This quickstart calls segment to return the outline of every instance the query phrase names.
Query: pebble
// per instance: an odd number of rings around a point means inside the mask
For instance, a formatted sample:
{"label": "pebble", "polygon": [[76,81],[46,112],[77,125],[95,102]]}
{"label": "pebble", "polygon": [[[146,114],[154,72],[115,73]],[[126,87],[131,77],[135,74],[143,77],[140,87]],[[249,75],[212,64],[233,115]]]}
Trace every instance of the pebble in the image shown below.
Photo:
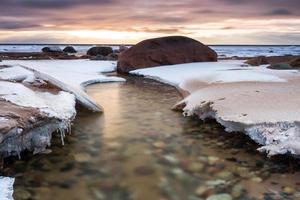
{"label": "pebble", "polygon": [[227,181],[223,180],[217,179],[219,180],[214,180],[208,181],[207,180],[206,185],[213,187],[216,187],[217,186],[226,184],[226,182]]}
{"label": "pebble", "polygon": [[165,143],[161,141],[156,141],[158,142],[153,143],[153,145],[155,148],[159,148],[160,149],[165,147]]}
{"label": "pebble", "polygon": [[199,186],[197,189],[196,187],[195,194],[200,197],[207,196],[211,190],[211,188],[204,186]]}
{"label": "pebble", "polygon": [[87,161],[91,160],[91,156],[89,154],[83,153],[78,153],[80,154],[75,154],[74,157],[77,162],[89,162]]}
{"label": "pebble", "polygon": [[222,194],[212,195],[207,198],[207,200],[232,200],[232,197],[228,194],[224,193]]}
{"label": "pebble", "polygon": [[263,181],[262,178],[258,177],[255,177],[251,178],[251,181],[255,182],[260,183]]}
{"label": "pebble", "polygon": [[201,163],[195,162],[193,162],[189,164],[187,168],[188,170],[189,171],[193,173],[197,173],[201,172],[204,168],[204,165]]}
{"label": "pebble", "polygon": [[232,179],[233,178],[233,174],[231,172],[227,171],[223,171],[223,172],[218,173],[216,176],[221,179],[228,180]]}
{"label": "pebble", "polygon": [[136,174],[140,176],[148,176],[154,173],[154,169],[148,166],[138,166],[140,167],[136,167],[134,170],[135,174]]}
{"label": "pebble", "polygon": [[179,160],[175,157],[171,155],[167,155],[163,157],[171,164],[175,165],[179,164]]}
{"label": "pebble", "polygon": [[290,187],[283,187],[282,191],[286,194],[291,195],[295,193],[295,189]]}
{"label": "pebble", "polygon": [[242,194],[243,190],[243,186],[240,184],[236,184],[232,189],[232,193],[231,193],[234,198],[239,198]]}
{"label": "pebble", "polygon": [[217,163],[220,159],[218,157],[210,156],[208,158],[208,163],[211,165],[213,165]]}
{"label": "pebble", "polygon": [[14,193],[14,197],[15,199],[26,200],[31,198],[31,194],[27,191],[24,189],[16,189]]}

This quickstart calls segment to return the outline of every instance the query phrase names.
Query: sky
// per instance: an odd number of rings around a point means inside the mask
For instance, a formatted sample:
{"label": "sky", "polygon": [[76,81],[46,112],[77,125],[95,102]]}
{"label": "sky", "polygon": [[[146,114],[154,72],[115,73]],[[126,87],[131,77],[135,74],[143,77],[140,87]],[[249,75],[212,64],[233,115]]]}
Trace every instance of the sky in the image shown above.
{"label": "sky", "polygon": [[281,44],[300,45],[300,0],[0,0],[0,43],[51,43],[114,44],[133,44],[145,39],[173,35],[182,35],[194,38],[206,44]]}

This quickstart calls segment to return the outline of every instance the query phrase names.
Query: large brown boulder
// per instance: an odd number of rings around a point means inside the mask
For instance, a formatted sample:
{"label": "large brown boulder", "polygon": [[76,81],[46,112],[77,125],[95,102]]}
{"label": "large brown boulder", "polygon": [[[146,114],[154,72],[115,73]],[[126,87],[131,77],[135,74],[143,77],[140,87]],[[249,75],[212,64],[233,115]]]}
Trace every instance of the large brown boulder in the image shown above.
{"label": "large brown boulder", "polygon": [[146,68],[164,65],[182,64],[183,63],[198,62],[217,61],[217,53],[213,50],[207,46],[193,39],[187,37],[179,36],[169,36],[171,37],[166,37],[151,39],[143,41],[128,49],[123,52],[119,55],[117,72],[127,73],[133,70],[142,68]]}
{"label": "large brown boulder", "polygon": [[112,53],[113,53],[113,49],[110,47],[104,47],[98,46],[100,47],[94,47],[90,48],[87,52],[87,55],[94,56],[100,55],[102,56],[106,56]]}

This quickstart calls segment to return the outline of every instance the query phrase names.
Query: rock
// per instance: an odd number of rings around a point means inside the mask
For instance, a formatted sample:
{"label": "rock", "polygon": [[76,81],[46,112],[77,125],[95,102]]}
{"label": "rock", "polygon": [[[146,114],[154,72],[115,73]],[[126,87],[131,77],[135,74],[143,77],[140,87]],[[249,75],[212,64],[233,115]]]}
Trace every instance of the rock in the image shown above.
{"label": "rock", "polygon": [[66,46],[63,50],[63,52],[68,53],[77,53],[77,52],[73,46]]}
{"label": "rock", "polygon": [[193,162],[191,163],[187,166],[187,170],[193,173],[197,173],[201,172],[204,168],[204,165],[201,163],[197,162]]}
{"label": "rock", "polygon": [[238,185],[235,185],[232,189],[231,195],[235,198],[239,198],[242,194],[243,190],[243,186],[240,184],[236,184]]}
{"label": "rock", "polygon": [[112,60],[113,61],[118,60],[118,53],[113,53],[109,54],[106,58],[106,60]]}
{"label": "rock", "polygon": [[268,57],[262,56],[257,56],[259,57],[255,57],[250,59],[246,61],[246,63],[252,66],[257,66],[261,65],[270,64],[267,58]]}
{"label": "rock", "polygon": [[220,159],[217,157],[213,156],[209,156],[208,159],[208,163],[211,165],[213,165],[217,163]]}
{"label": "rock", "polygon": [[272,64],[266,68],[272,69],[281,70],[289,70],[293,68],[287,63],[274,63],[276,64]]}
{"label": "rock", "polygon": [[251,181],[255,182],[260,183],[263,181],[262,178],[258,177],[255,177],[251,178]]}
{"label": "rock", "polygon": [[98,47],[94,47],[90,48],[87,52],[87,55],[94,56],[100,55],[104,56],[108,56],[109,54],[113,53],[113,49],[111,47],[107,47],[97,46]]}
{"label": "rock", "polygon": [[300,68],[300,57],[297,58],[293,59],[289,62],[289,65],[294,68]]}
{"label": "rock", "polygon": [[282,191],[286,194],[291,195],[295,193],[295,189],[290,187],[283,187]]}
{"label": "rock", "polygon": [[24,200],[31,199],[31,194],[26,190],[21,188],[17,188],[19,189],[16,189],[14,193],[14,197],[15,199]]}
{"label": "rock", "polygon": [[81,163],[82,162],[89,162],[87,161],[91,160],[91,156],[89,154],[83,153],[78,153],[80,154],[75,154],[74,157],[76,161]]}
{"label": "rock", "polygon": [[208,187],[204,186],[200,186],[196,188],[195,194],[200,197],[207,196],[210,192],[212,189]]}
{"label": "rock", "polygon": [[178,64],[196,62],[200,62],[217,61],[217,56],[216,52],[207,46],[197,41],[187,37],[179,36],[172,36],[168,37],[165,37],[146,40],[143,41],[123,52],[119,55],[117,72],[126,73],[136,69],[153,67],[157,66]]}
{"label": "rock", "polygon": [[211,187],[216,187],[220,185],[225,185],[226,183],[226,181],[224,180],[216,179],[218,180],[214,180],[206,181],[206,185],[207,185]]}
{"label": "rock", "polygon": [[127,46],[123,45],[122,44],[119,48],[119,52],[121,52],[125,51],[129,49]]}
{"label": "rock", "polygon": [[233,174],[231,172],[227,171],[223,171],[223,172],[218,173],[216,176],[221,179],[229,181],[227,180],[229,180],[233,178]]}
{"label": "rock", "polygon": [[160,149],[165,147],[165,143],[160,141],[156,141],[158,142],[153,143],[153,145],[155,148],[159,148]]}
{"label": "rock", "polygon": [[154,169],[152,167],[146,166],[140,166],[134,169],[135,174],[139,175],[140,176],[148,176],[153,174],[154,173]]}
{"label": "rock", "polygon": [[212,195],[207,198],[207,200],[232,200],[232,197],[228,194],[224,193],[222,194]]}
{"label": "rock", "polygon": [[101,55],[97,55],[97,56],[91,58],[90,60],[106,60],[106,56]]}
{"label": "rock", "polygon": [[50,47],[46,47],[42,48],[42,52],[47,53],[62,53],[62,49],[61,51],[60,47],[56,46],[52,46]]}

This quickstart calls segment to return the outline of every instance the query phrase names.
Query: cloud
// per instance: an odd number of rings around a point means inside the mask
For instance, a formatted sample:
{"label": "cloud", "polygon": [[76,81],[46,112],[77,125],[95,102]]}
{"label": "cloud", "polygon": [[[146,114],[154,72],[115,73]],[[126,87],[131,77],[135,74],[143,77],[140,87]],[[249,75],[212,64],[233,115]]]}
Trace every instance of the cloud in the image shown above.
{"label": "cloud", "polygon": [[281,8],[277,9],[275,9],[268,13],[266,14],[269,15],[284,15],[282,16],[291,15],[293,14],[290,10]]}

